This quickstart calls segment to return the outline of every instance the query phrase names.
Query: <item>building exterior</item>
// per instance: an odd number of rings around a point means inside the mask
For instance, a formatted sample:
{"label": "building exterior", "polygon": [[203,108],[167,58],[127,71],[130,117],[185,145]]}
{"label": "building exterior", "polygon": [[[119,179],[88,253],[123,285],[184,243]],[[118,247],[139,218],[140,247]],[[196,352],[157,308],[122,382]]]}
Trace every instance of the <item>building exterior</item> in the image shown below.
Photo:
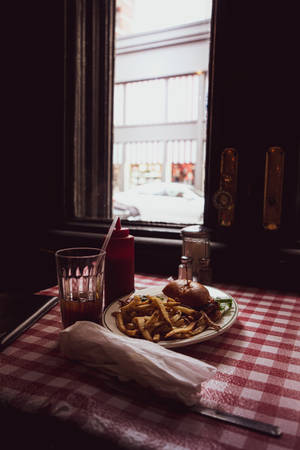
{"label": "building exterior", "polygon": [[208,59],[209,59],[210,20],[169,28],[165,30],[131,35],[117,38],[116,45],[115,94],[114,113],[114,191],[122,191],[147,182],[157,180],[169,182],[178,181],[193,185],[203,193],[204,183],[205,145]]}
{"label": "building exterior", "polygon": [[135,0],[117,0],[116,5],[116,35],[117,37],[122,35],[131,33],[132,29],[132,25],[134,13]]}

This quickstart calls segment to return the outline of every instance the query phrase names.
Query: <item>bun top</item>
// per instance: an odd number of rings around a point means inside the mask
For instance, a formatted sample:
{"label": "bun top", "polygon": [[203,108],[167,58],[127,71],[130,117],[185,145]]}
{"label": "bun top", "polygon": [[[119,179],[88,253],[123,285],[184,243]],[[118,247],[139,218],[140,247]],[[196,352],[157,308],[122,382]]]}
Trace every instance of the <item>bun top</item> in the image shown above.
{"label": "bun top", "polygon": [[162,291],[166,296],[176,299],[185,304],[196,309],[203,307],[209,303],[211,299],[208,289],[200,283],[188,280],[181,279],[172,281],[166,285]]}

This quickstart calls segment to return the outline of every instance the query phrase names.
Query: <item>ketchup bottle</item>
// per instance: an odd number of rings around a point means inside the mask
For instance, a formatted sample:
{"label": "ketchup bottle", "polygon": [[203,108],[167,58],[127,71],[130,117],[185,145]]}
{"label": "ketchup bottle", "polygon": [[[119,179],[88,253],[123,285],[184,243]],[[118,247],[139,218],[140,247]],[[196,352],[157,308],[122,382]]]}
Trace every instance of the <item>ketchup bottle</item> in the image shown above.
{"label": "ketchup bottle", "polygon": [[108,306],[112,301],[121,297],[134,291],[134,237],[129,234],[129,228],[122,228],[120,218],[118,218],[115,228],[113,232],[106,250],[105,275],[105,306]]}

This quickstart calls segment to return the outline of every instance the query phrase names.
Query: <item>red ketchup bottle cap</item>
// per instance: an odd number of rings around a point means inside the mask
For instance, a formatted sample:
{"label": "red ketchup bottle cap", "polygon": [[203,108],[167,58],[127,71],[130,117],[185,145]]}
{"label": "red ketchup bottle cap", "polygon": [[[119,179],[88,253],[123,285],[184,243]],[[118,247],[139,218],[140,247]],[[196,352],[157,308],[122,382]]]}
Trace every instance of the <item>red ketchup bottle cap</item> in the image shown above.
{"label": "red ketchup bottle cap", "polygon": [[115,228],[112,234],[112,238],[121,238],[125,237],[129,235],[129,229],[127,228],[122,228],[121,226],[121,222],[119,217],[118,219]]}

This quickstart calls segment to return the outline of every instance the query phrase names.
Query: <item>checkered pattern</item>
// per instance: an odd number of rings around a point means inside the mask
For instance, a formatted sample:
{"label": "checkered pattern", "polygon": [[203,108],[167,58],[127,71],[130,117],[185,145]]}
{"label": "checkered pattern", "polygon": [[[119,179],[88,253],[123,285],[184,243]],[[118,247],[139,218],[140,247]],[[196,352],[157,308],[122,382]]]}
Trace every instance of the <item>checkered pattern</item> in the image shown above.
{"label": "checkered pattern", "polygon": [[[204,417],[188,411],[178,410],[163,400],[159,401],[148,393],[129,396],[116,391],[105,385],[101,374],[85,367],[62,358],[57,347],[58,337],[61,327],[59,305],[55,307],[11,345],[0,354],[0,400],[8,401],[12,405],[23,410],[45,413],[74,422],[83,429],[106,437],[127,448],[162,449],[255,449],[282,450],[300,448],[300,299],[298,295],[237,286],[215,285],[220,289],[233,296],[239,305],[239,318],[226,333],[208,341],[176,350],[215,365],[218,369],[215,377],[202,385],[202,404],[276,425],[281,428],[283,435],[279,438],[273,438]],[[136,288],[165,285],[166,279],[138,275],[136,279]],[[55,288],[43,291],[51,296],[57,293]]]}

